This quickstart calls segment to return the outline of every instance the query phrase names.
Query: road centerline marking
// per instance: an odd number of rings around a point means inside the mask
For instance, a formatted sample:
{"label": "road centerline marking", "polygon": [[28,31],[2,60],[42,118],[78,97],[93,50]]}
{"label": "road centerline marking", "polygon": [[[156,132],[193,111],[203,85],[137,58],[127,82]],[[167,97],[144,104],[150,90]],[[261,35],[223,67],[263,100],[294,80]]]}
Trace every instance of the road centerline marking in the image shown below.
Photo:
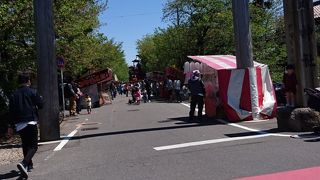
{"label": "road centerline marking", "polygon": [[260,135],[245,136],[241,137],[227,138],[215,139],[202,141],[198,141],[185,143],[178,144],[165,146],[156,147],[152,148],[157,151],[169,150],[176,149],[184,148],[189,147],[205,145],[211,144],[215,144],[219,143],[237,141],[244,140],[261,138],[266,137],[273,136],[270,134],[258,134]]}
{"label": "road centerline marking", "polygon": [[[252,128],[247,127],[239,124],[227,122],[227,121],[220,119],[215,119],[219,122],[223,124],[239,128],[245,130],[252,132],[255,132],[259,134],[269,134],[270,136],[285,137],[290,137],[291,135],[284,134],[270,133],[260,130]],[[181,103],[181,105],[183,105],[189,108],[190,108],[190,105],[185,103]],[[202,113],[205,114],[205,112]],[[196,110],[197,112],[197,109]]]}

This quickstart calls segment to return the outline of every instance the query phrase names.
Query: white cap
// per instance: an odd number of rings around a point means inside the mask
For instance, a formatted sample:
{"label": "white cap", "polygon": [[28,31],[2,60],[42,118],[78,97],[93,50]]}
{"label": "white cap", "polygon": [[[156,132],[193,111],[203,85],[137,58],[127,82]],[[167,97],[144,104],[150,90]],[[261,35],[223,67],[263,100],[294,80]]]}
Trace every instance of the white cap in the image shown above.
{"label": "white cap", "polygon": [[194,70],[193,73],[193,75],[200,75],[200,71],[198,70]]}

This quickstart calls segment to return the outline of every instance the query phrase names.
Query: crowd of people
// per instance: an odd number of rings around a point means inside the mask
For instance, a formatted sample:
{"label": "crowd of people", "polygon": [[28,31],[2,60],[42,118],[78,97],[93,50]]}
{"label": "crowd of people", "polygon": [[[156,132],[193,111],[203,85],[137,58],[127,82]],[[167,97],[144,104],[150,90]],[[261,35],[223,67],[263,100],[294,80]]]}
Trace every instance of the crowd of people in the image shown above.
{"label": "crowd of people", "polygon": [[135,82],[119,83],[114,83],[116,82],[111,83],[109,90],[112,100],[116,98],[117,95],[129,97],[128,104],[139,104],[142,102],[146,103],[150,103],[154,98],[167,98],[168,102],[181,102],[188,99],[190,93],[188,88],[185,84],[184,86],[179,79],[173,79],[169,75],[166,80],[158,82],[159,81],[154,81],[147,79]]}
{"label": "crowd of people", "polygon": [[140,81],[132,83],[120,83],[117,85],[112,84],[110,85],[114,88],[110,88],[113,98],[115,98],[117,94],[121,95],[125,95],[127,97],[131,96],[128,103],[131,104],[140,104],[141,100],[145,103],[150,103],[152,99],[152,97],[154,97],[158,96],[159,92],[159,87],[158,83],[153,82],[150,80],[142,80],[144,81]]}

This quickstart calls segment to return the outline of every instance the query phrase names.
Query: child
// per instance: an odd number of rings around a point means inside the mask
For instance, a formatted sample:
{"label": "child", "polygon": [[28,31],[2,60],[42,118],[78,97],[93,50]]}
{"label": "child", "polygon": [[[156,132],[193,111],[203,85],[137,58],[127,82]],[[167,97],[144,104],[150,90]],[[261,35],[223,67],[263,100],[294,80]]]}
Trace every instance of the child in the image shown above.
{"label": "child", "polygon": [[139,89],[137,89],[134,95],[135,97],[135,102],[138,106],[140,104],[141,98],[141,93]]}
{"label": "child", "polygon": [[283,77],[284,92],[285,92],[287,104],[285,105],[288,107],[295,107],[295,96],[296,92],[297,80],[294,70],[294,66],[293,65],[289,65],[286,67],[286,71]]}
{"label": "child", "polygon": [[85,96],[86,106],[87,104],[87,110],[88,114],[91,114],[92,106],[92,102],[91,98],[87,93]]}

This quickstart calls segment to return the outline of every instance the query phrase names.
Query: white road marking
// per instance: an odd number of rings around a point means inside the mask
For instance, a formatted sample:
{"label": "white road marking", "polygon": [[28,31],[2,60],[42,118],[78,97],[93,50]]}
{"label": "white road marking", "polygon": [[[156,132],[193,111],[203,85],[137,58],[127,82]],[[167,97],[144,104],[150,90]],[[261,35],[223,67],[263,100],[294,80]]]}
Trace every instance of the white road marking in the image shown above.
{"label": "white road marking", "polygon": [[257,123],[264,122],[268,122],[270,120],[252,120],[250,121],[246,121],[249,123]]}
{"label": "white road marking", "polygon": [[253,132],[262,133],[260,134],[265,134],[266,132],[256,129],[247,127],[245,126],[234,123],[230,123],[226,121],[221,119],[218,119],[216,120],[224,124],[235,127],[249,131]]}
{"label": "white road marking", "polygon": [[227,138],[215,139],[211,140],[199,141],[195,142],[191,142],[179,144],[165,146],[155,147],[154,150],[160,151],[167,150],[183,148],[197,146],[205,145],[210,144],[215,144],[224,142],[228,142],[235,141],[244,140],[260,138],[271,136],[271,134],[258,134],[260,135],[245,136],[241,137]]}
{"label": "white road marking", "polygon": [[[160,151],[167,150],[183,148],[197,146],[205,145],[210,144],[214,144],[226,142],[236,141],[252,139],[268,137],[272,136],[281,137],[290,137],[290,135],[285,134],[267,133],[267,132],[252,128],[251,128],[241,125],[234,123],[230,123],[226,121],[221,119],[217,119],[220,123],[235,127],[252,132],[254,132],[258,134],[259,135],[246,136],[230,138],[225,138],[209,140],[193,142],[184,143],[180,144],[170,145],[166,146],[154,147],[154,150]],[[190,108],[190,105],[184,103],[180,103],[183,105]]]}
{"label": "white road marking", "polygon": [[278,134],[272,133],[269,135],[280,137],[291,137],[291,135],[287,134]]}
{"label": "white road marking", "polygon": [[319,138],[320,136],[319,134],[299,134],[297,135],[292,135],[289,137],[296,139],[308,139],[315,138]]}
{"label": "white road marking", "polygon": [[[235,123],[231,123],[221,119],[216,119],[218,122],[231,126],[246,130],[251,132],[255,132],[259,134],[268,134],[272,136],[283,137],[290,137],[291,135],[284,134],[268,133],[264,131],[252,128],[251,128],[241,125]],[[190,108],[190,105],[185,103],[180,103],[183,105],[189,108]],[[204,111],[203,114],[205,114]]]}
{"label": "white road marking", "polygon": [[[219,121],[221,123],[235,127],[239,128],[253,132],[261,132],[260,130],[251,128],[237,124],[233,123],[230,123],[226,121],[221,119],[217,119],[217,121]],[[189,108],[190,108],[190,105],[185,103],[180,103],[183,105]],[[205,112],[202,113],[205,114]],[[197,109],[196,110],[197,112]]]}
{"label": "white road marking", "polygon": [[75,130],[70,133],[65,139],[64,137],[64,141],[63,139],[60,143],[53,151],[60,151],[69,141],[73,136],[77,133],[80,126],[78,126]]}
{"label": "white road marking", "polygon": [[61,141],[62,140],[58,140],[54,141],[42,142],[37,143],[39,144],[37,145],[46,145],[60,143]]}
{"label": "white road marking", "polygon": [[[78,131],[81,127],[84,122],[83,122],[79,124],[78,124],[76,129],[73,131],[63,139],[60,143],[53,151],[60,151],[69,141]],[[85,121],[89,121],[89,119],[85,119]]]}

